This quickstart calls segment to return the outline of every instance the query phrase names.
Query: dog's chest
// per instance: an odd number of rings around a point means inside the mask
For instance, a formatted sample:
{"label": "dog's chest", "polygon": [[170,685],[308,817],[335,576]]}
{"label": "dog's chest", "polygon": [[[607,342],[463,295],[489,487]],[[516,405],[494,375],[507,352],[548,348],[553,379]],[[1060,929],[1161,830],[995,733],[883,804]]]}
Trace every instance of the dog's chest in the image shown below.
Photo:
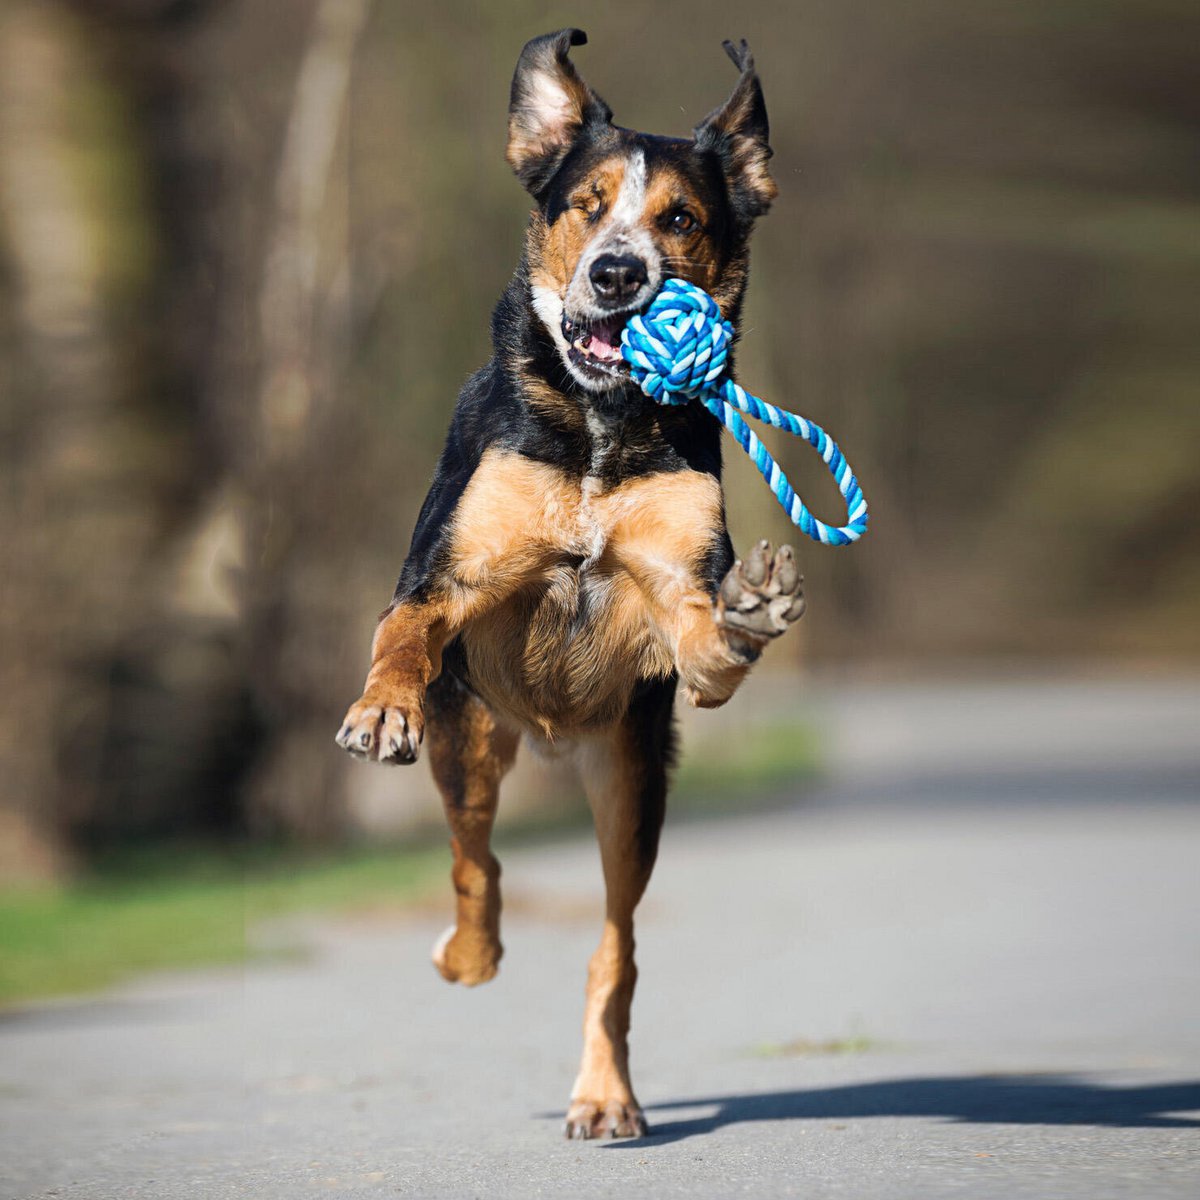
{"label": "dog's chest", "polygon": [[488,451],[464,495],[455,518],[452,574],[460,587],[504,591],[509,597],[463,632],[473,679],[490,701],[545,729],[545,720],[561,728],[611,715],[638,679],[667,674],[672,669],[670,628],[684,602],[705,592],[699,569],[722,530],[720,485],[711,475],[686,470],[641,476],[613,483],[603,461],[582,476],[511,452]]}
{"label": "dog's chest", "polygon": [[453,574],[463,585],[490,587],[511,574],[532,582],[567,567],[579,574],[631,573],[646,582],[657,573],[673,577],[681,570],[692,574],[721,530],[721,492],[719,482],[709,474],[688,470],[647,474],[615,481],[605,469],[602,446],[591,468],[582,476],[510,451],[489,451],[478,466],[455,515],[451,549]]}
{"label": "dog's chest", "polygon": [[604,502],[608,490],[603,481],[619,451],[619,447],[608,426],[594,414],[588,413],[588,424],[591,441],[588,472],[580,481],[577,505],[578,546],[584,557],[578,568],[581,576],[589,573],[602,556],[613,533],[614,524],[612,506]]}

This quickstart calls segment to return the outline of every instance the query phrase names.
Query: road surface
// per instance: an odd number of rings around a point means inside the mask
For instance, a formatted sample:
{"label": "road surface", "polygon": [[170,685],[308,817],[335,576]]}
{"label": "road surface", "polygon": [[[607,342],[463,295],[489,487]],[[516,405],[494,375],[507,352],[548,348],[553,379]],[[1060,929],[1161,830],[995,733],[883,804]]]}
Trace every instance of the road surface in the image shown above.
{"label": "road surface", "polygon": [[1200,1196],[1200,750],[1196,749],[1200,687],[997,686],[993,688],[849,690],[828,697],[830,742],[843,748],[830,784],[777,812],[669,827],[638,930],[641,972],[632,1043],[635,1083],[653,1128],[636,1142],[565,1143],[558,1132],[578,1053],[584,967],[598,932],[599,865],[587,840],[525,850],[506,856],[506,957],[498,980],[471,992],[443,984],[427,961],[449,906],[339,921],[305,931],[313,951],[301,960],[146,980],[99,997],[11,1014],[0,1022],[0,1172],[4,1195],[69,1198],[526,1197],[782,1197],[910,1198],[1187,1197]]}

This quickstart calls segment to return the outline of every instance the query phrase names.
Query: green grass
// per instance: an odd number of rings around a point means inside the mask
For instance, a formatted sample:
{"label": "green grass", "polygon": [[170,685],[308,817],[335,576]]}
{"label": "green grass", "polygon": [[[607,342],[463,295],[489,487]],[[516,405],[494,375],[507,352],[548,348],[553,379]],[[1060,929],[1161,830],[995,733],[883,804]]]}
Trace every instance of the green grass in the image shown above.
{"label": "green grass", "polygon": [[757,725],[740,730],[736,737],[704,742],[686,743],[669,802],[674,812],[694,813],[743,812],[756,803],[776,801],[782,789],[813,780],[819,773],[822,763],[818,734],[809,725],[793,722]]}
{"label": "green grass", "polygon": [[86,877],[61,887],[0,891],[0,1005],[97,989],[141,971],[238,962],[257,952],[249,934],[258,920],[290,913],[343,910],[409,900],[445,867],[446,851],[431,848],[349,852],[320,857],[264,851],[237,854],[194,848],[109,859]]}
{"label": "green grass", "polygon": [[[448,856],[440,836],[437,846],[336,851],[314,856],[267,848],[232,850],[209,847],[159,847],[101,857],[86,875],[58,887],[0,890],[0,1006],[103,988],[139,972],[238,962],[265,952],[252,934],[263,919],[293,913],[335,912],[407,902],[448,868]],[[689,744],[672,790],[671,812],[684,816],[743,811],[816,774],[820,760],[814,732],[795,723],[748,728],[733,739]],[[580,832],[591,821],[581,804],[530,815],[498,830],[503,847]]]}

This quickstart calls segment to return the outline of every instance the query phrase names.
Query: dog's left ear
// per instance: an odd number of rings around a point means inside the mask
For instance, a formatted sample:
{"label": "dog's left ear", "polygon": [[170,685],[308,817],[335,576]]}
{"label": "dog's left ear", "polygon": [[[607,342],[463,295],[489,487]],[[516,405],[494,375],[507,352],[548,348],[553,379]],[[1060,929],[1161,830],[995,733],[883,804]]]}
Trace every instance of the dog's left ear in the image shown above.
{"label": "dog's left ear", "polygon": [[766,212],[777,193],[777,187],[766,166],[772,153],[769,143],[769,124],[762,90],[747,41],[743,39],[738,45],[726,40],[722,46],[742,74],[726,103],[708,115],[694,130],[696,147],[714,151],[720,160],[729,183],[735,212],[739,219],[748,221]]}
{"label": "dog's left ear", "polygon": [[571,47],[586,44],[588,38],[582,30],[570,28],[530,40],[522,51],[513,77],[509,113],[509,130],[506,158],[524,185],[536,198],[544,190],[581,130],[590,125],[609,125],[612,114],[608,106],[579,76],[568,56]]}

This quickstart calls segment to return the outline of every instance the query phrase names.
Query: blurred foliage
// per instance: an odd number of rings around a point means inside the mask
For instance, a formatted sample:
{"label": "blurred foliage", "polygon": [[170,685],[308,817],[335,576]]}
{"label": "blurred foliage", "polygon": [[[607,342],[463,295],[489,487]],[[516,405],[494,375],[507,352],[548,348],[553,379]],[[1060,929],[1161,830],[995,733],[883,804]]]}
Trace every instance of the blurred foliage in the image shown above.
{"label": "blurred foliage", "polygon": [[226,847],[167,848],[154,853],[111,857],[72,885],[0,890],[0,1005],[99,989],[138,972],[231,963],[288,952],[288,947],[263,942],[261,922],[290,914],[357,911],[408,902],[444,868],[445,851],[410,848],[300,856],[272,850],[231,854]]}
{"label": "blurred foliage", "polygon": [[823,764],[818,735],[812,727],[791,719],[783,721],[764,715],[763,719],[741,730],[736,736],[684,742],[684,752],[674,780],[670,802],[671,812],[692,815],[710,810],[736,808],[740,813],[756,801],[769,803],[782,789],[790,788],[807,779],[816,778]]}
{"label": "blurred foliage", "polygon": [[[264,921],[293,914],[342,914],[386,909],[418,898],[448,868],[449,852],[425,830],[402,845],[350,846],[331,851],[290,849],[277,843],[240,844],[165,841],[106,847],[70,882],[0,886],[0,1006],[100,989],[140,972],[220,964],[304,951],[303,944],[264,940]],[[731,745],[700,744],[677,773],[670,804],[672,822],[735,807],[740,813],[776,799],[780,790],[816,775],[819,765],[818,743],[811,728],[794,724],[755,726]],[[559,838],[587,827],[591,820],[582,796],[565,804],[560,794],[554,807],[538,808],[505,823],[496,844],[502,853],[512,845]]]}
{"label": "blurred foliage", "polygon": [[[544,30],[583,23],[592,39],[575,60],[626,125],[683,134],[730,89],[720,38],[746,35],[756,52],[771,115],[780,201],[758,231],[740,371],[758,393],[813,416],[845,446],[872,499],[872,535],[850,552],[802,548],[811,603],[803,634],[772,653],[775,661],[1121,656],[1176,665],[1200,653],[1200,406],[1195,294],[1200,283],[1200,159],[1194,154],[1200,9],[1184,0],[1011,0],[1004,4],[812,0],[792,5],[681,0],[572,9],[549,3],[415,5],[397,0],[298,0],[281,10],[266,0],[5,0],[0,6],[0,514],[0,874],[52,874],[98,843],[187,829],[326,840],[347,830],[363,780],[332,748],[331,732],[360,685],[374,616],[387,600],[460,383],[488,354],[488,313],[518,256],[528,202],[502,161],[508,79],[523,40]],[[731,454],[727,481],[735,541],[791,531],[755,475]],[[785,467],[819,510],[838,511],[832,486],[796,446],[778,445]]]}

